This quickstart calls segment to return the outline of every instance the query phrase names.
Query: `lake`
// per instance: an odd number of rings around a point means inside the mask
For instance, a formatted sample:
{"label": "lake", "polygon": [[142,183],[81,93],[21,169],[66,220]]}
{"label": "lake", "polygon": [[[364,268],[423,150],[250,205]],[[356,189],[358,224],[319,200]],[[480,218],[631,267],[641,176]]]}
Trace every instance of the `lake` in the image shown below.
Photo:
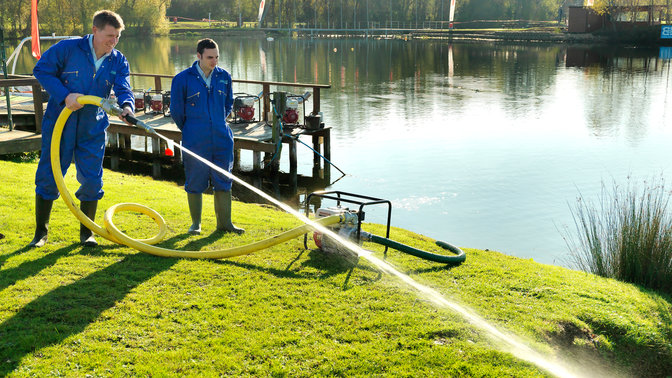
{"label": "lake", "polygon": [[[575,229],[570,209],[580,194],[587,200],[596,200],[604,183],[610,189],[613,181],[621,185],[668,178],[672,172],[672,85],[670,51],[664,49],[618,48],[537,44],[521,45],[486,42],[477,43],[418,40],[413,41],[362,39],[267,39],[214,36],[220,47],[220,65],[238,79],[330,84],[333,88],[322,91],[322,108],[326,125],[332,127],[332,161],[348,174],[327,188],[389,199],[393,202],[392,224],[463,247],[494,250],[544,263],[571,267],[562,229]],[[196,38],[170,38],[140,39],[123,37],[117,48],[125,53],[134,72],[173,74],[189,66],[195,58]],[[311,151],[299,145],[299,173],[310,174],[312,164]],[[25,47],[16,72],[29,72],[34,64]],[[383,211],[373,209],[367,213],[367,221],[384,223]],[[233,92],[259,93],[261,87],[240,85]],[[153,83],[133,78],[134,87],[149,88]],[[281,169],[286,170],[286,155]]]}

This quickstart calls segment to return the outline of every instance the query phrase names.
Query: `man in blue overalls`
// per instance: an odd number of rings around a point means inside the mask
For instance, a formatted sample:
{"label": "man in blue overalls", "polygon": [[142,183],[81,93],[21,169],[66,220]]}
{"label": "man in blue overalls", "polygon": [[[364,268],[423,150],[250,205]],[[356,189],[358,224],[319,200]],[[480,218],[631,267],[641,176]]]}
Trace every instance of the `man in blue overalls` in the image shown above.
{"label": "man in blue overalls", "polygon": [[[230,172],[233,166],[234,150],[233,133],[225,121],[232,108],[233,96],[231,78],[228,72],[217,66],[219,54],[218,45],[212,40],[207,38],[199,41],[197,47],[197,59],[190,68],[181,72],[174,77],[171,88],[171,116],[182,133],[182,144],[190,150],[220,167]],[[185,189],[187,193],[192,225],[187,232],[191,234],[201,234],[202,193],[211,185],[213,186],[215,211],[217,222],[217,230],[242,234],[244,230],[233,225],[231,219],[231,192],[232,180],[188,155],[184,154],[185,177]]]}
{"label": "man in blue overalls", "polygon": [[[41,248],[47,241],[48,224],[53,201],[60,196],[53,177],[50,155],[51,139],[56,120],[64,107],[75,111],[66,122],[60,146],[60,163],[64,175],[74,157],[80,187],[76,193],[82,211],[94,222],[98,200],[103,197],[102,164],[104,155],[106,136],[105,131],[109,124],[106,113],[99,107],[92,105],[83,106],[76,101],[79,96],[86,95],[108,97],[113,89],[119,105],[124,109],[120,119],[134,112],[134,99],[129,80],[129,65],[126,59],[115,47],[124,28],[123,19],[114,12],[104,10],[94,13],[92,33],[86,36],[62,41],[48,49],[37,63],[32,73],[51,96],[42,123],[42,150],[36,174],[36,229],[34,237],[28,246]],[[86,246],[96,246],[97,242],[88,228],[80,224],[80,242]]]}

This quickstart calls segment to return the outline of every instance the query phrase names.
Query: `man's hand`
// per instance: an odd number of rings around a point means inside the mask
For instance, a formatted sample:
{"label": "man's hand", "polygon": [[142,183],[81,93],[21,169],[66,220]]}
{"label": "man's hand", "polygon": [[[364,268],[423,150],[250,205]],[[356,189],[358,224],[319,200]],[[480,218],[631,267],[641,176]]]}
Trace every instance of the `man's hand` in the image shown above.
{"label": "man's hand", "polygon": [[122,112],[119,116],[119,118],[127,124],[127,125],[132,126],[132,124],[128,122],[125,118],[126,115],[135,116],[133,111],[132,111],[130,106],[126,105],[128,106],[124,106],[124,108]]}
{"label": "man's hand", "polygon": [[77,98],[83,96],[82,94],[78,93],[71,93],[66,97],[65,102],[65,104],[67,108],[73,111],[75,111],[82,108],[84,106],[78,102],[77,103]]}

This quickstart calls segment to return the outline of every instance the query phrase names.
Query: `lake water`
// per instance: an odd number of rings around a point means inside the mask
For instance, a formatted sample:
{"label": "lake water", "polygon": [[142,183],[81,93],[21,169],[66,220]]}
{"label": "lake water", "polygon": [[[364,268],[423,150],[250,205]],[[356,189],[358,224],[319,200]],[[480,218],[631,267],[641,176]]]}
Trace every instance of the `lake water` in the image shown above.
{"label": "lake water", "polygon": [[[580,192],[586,199],[597,199],[603,182],[624,184],[672,175],[672,83],[670,51],[658,49],[568,47],[561,45],[515,45],[496,43],[451,43],[447,41],[413,41],[349,39],[263,39],[214,36],[220,47],[220,65],[238,79],[330,84],[333,88],[322,91],[322,107],[326,125],[332,127],[332,161],[348,174],[329,188],[389,199],[393,202],[392,224],[463,247],[495,250],[544,263],[571,266],[561,229],[574,227],[570,209]],[[196,38],[121,39],[118,48],[127,55],[133,72],[174,74],[193,63]],[[312,164],[311,151],[299,145],[299,173],[310,174]],[[33,64],[26,47],[16,72],[29,72]],[[384,224],[383,211],[370,210],[366,220]],[[242,85],[234,88],[235,92],[259,93],[261,87]],[[132,80],[135,87],[149,88],[153,83],[140,78]]]}

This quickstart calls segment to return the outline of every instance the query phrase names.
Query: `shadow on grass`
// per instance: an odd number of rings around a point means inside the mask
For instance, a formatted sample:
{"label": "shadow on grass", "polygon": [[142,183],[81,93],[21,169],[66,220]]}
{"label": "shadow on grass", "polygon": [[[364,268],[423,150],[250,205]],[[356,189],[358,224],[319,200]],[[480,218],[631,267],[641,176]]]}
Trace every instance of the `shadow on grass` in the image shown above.
{"label": "shadow on grass", "polygon": [[429,267],[409,270],[404,274],[411,276],[412,275],[416,275],[426,273],[440,272],[444,271],[446,272],[451,270],[454,268],[458,267],[460,265],[450,265],[448,264],[434,263],[438,265]]}
{"label": "shadow on grass", "polygon": [[[78,245],[71,245],[46,254],[37,259],[24,262],[13,268],[4,270],[0,279],[0,291],[1,291],[8,287],[13,285],[17,282],[32,276],[49,267],[54,265],[61,258],[67,255],[73,251],[82,248]],[[19,254],[17,253],[27,251],[31,248],[25,247],[9,255]]]}
{"label": "shadow on grass", "polygon": [[7,260],[14,256],[28,251],[32,249],[31,248],[27,246],[21,248],[11,252],[5,255],[0,256],[0,267],[2,267]]}
{"label": "shadow on grass", "polygon": [[[0,376],[6,376],[16,369],[23,357],[42,348],[58,344],[70,336],[81,332],[90,324],[96,321],[102,312],[111,308],[139,285],[173,266],[179,260],[175,259],[158,259],[143,253],[123,256],[123,259],[82,279],[67,285],[59,287],[29,303],[13,316],[0,325]],[[59,257],[79,247],[71,246],[51,254],[32,266],[23,267],[34,272],[39,268],[46,266]]]}

